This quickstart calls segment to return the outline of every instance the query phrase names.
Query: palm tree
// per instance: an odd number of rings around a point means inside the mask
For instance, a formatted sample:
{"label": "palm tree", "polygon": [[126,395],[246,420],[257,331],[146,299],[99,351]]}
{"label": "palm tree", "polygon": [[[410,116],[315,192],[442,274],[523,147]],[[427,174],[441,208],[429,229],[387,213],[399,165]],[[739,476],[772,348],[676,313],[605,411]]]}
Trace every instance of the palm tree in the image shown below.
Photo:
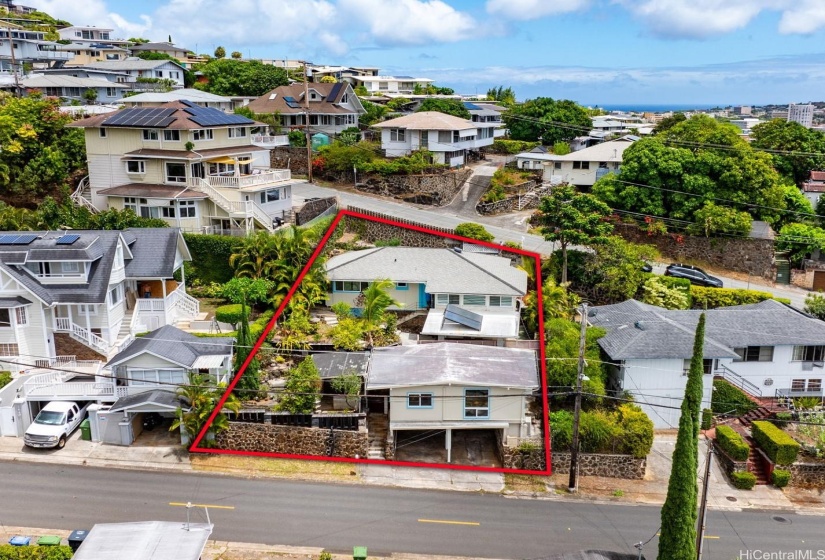
{"label": "palm tree", "polygon": [[393,288],[394,284],[390,279],[377,279],[369,284],[362,294],[359,299],[363,300],[363,308],[361,317],[365,324],[369,344],[373,345],[372,331],[380,326],[383,321],[387,310],[390,306],[401,307],[403,304],[395,300],[388,294],[389,290]]}
{"label": "palm tree", "polygon": [[[194,440],[203,428],[209,417],[225,392],[225,384],[219,384],[213,387],[209,385],[207,377],[190,372],[189,384],[178,387],[177,393],[180,398],[189,404],[189,409],[184,411],[182,406],[177,408],[177,417],[170,428],[172,432],[179,428],[185,432],[190,442]],[[200,442],[200,446],[207,447],[213,445],[214,436],[229,428],[229,421],[225,414],[222,412],[217,414],[210,427],[205,438]],[[241,402],[231,393],[222,407],[237,413],[241,407]]]}
{"label": "palm tree", "polygon": [[283,237],[276,235],[271,235],[266,232],[259,232],[254,235],[243,240],[242,244],[237,248],[236,252],[230,255],[229,263],[235,270],[235,274],[240,277],[261,278],[272,279],[277,269],[277,265],[283,241]]}

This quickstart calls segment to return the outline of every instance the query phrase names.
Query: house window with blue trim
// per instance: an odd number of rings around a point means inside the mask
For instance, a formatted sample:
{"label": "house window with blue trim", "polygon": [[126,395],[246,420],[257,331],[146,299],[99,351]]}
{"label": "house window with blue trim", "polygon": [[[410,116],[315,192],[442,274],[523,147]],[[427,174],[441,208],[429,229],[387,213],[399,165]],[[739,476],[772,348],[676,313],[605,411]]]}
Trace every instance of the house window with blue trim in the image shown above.
{"label": "house window with blue trim", "polygon": [[364,290],[369,286],[369,282],[347,281],[334,281],[333,284],[333,292],[360,292]]}
{"label": "house window with blue trim", "polygon": [[396,290],[402,291],[406,291],[409,290],[409,284],[406,282],[396,282],[395,285]]}
{"label": "house window with blue trim", "polygon": [[489,406],[489,389],[464,389],[464,417],[470,419],[485,419],[489,418],[490,409]]}
{"label": "house window with blue trim", "polygon": [[433,408],[433,393],[407,393],[407,408]]}

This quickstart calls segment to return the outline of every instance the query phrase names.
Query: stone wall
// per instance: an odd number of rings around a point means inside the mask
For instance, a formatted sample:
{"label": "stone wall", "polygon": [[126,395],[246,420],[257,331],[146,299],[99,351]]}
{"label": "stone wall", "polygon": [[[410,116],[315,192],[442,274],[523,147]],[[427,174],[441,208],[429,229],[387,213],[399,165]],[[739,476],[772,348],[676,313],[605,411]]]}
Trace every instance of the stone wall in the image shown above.
{"label": "stone wall", "polygon": [[[595,476],[639,480],[644,479],[646,467],[646,458],[638,458],[628,455],[593,454],[579,453],[579,475],[584,476]],[[552,452],[552,474],[569,474],[570,458],[570,452]]]}
{"label": "stone wall", "polygon": [[465,168],[457,170],[449,170],[442,173],[413,175],[368,175],[355,186],[358,190],[395,198],[409,202],[439,206],[447,204],[451,201],[472,174],[472,169]]}
{"label": "stone wall", "polygon": [[502,430],[496,430],[496,441],[499,454],[502,461],[502,466],[509,469],[543,471],[546,470],[545,450],[542,440],[538,439],[525,440],[525,443],[529,442],[530,446],[518,447],[509,447],[503,444],[502,434]]}
{"label": "stone wall", "polygon": [[807,463],[797,462],[788,466],[779,466],[776,468],[787,469],[791,474],[789,485],[804,488],[825,488],[825,463]]}
{"label": "stone wall", "polygon": [[729,475],[734,472],[744,472],[748,471],[748,466],[747,461],[737,461],[728,456],[719,446],[714,438],[713,442],[715,454],[724,472],[725,472]]}
{"label": "stone wall", "polygon": [[272,149],[270,153],[270,164],[273,169],[290,169],[292,174],[301,175],[308,175],[307,160],[307,149],[303,147],[280,146]]}
{"label": "stone wall", "polygon": [[395,460],[395,445],[393,431],[388,429],[387,436],[385,442],[385,450],[384,448],[385,456],[385,460],[391,461]]}
{"label": "stone wall", "polygon": [[477,212],[484,215],[492,215],[518,211],[520,210],[537,208],[541,199],[552,187],[548,186],[535,188],[525,193],[520,193],[508,196],[502,200],[490,203],[479,202],[476,206]]}
{"label": "stone wall", "polygon": [[295,211],[295,223],[299,226],[306,224],[331,208],[338,205],[338,201],[336,197],[327,197],[309,201]]}
{"label": "stone wall", "polygon": [[650,236],[635,224],[617,223],[614,231],[627,240],[636,243],[643,243],[655,245],[662,255],[676,261],[705,263],[709,265],[771,279],[775,277],[774,266],[774,244],[772,240],[749,238],[708,238],[696,236],[667,234]]}
{"label": "stone wall", "polygon": [[238,422],[230,422],[229,429],[218,434],[216,441],[216,448],[243,451],[255,451],[272,453],[355,458],[366,458],[368,449],[368,432],[364,429],[357,431],[339,430],[331,431],[327,429],[309,428]]}
{"label": "stone wall", "polygon": [[[344,218],[345,231],[359,235],[361,240],[373,243],[380,240],[385,241],[395,238],[400,239],[400,246],[440,248],[461,245],[459,242],[437,235],[361,218],[350,216]],[[450,234],[455,235],[454,229],[440,228],[407,220],[398,217],[349,206],[348,210],[369,216],[400,222],[404,224]]]}
{"label": "stone wall", "polygon": [[791,283],[792,285],[811,290],[813,290],[814,270],[791,270]]}

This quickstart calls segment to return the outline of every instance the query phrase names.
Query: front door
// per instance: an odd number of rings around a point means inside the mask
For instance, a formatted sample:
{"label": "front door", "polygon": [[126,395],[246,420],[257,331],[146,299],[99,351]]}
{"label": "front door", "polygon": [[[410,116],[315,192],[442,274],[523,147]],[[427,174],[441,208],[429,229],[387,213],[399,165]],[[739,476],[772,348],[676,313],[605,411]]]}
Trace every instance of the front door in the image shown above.
{"label": "front door", "polygon": [[191,176],[199,178],[205,178],[205,171],[204,164],[201,162],[191,164]]}

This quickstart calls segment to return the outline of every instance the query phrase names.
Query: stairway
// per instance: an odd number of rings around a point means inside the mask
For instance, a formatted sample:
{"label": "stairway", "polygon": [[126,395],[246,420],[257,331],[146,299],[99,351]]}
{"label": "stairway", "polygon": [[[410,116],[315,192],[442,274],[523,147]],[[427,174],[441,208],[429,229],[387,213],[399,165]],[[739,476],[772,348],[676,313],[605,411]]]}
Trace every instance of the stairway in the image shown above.
{"label": "stairway", "polygon": [[369,459],[385,460],[385,447],[387,439],[388,427],[388,416],[383,414],[369,413],[367,417],[367,425],[369,437],[369,445],[367,457]]}
{"label": "stairway", "polygon": [[744,427],[749,427],[753,421],[763,420],[772,416],[772,412],[767,408],[763,406],[760,406],[738,418]]}
{"label": "stairway", "polygon": [[78,206],[83,207],[94,213],[98,213],[98,209],[93,205],[91,189],[88,175],[81,180],[76,189],[70,196],[71,200]]}
{"label": "stairway", "polygon": [[136,310],[132,309],[127,311],[123,318],[120,329],[117,336],[116,341],[118,342],[122,340],[131,334],[131,325],[132,317],[135,311]]}
{"label": "stairway", "polygon": [[763,461],[756,448],[756,444],[750,436],[746,436],[745,439],[750,447],[750,451],[747,462],[748,470],[756,476],[756,485],[765,485],[769,484],[769,480]]}

